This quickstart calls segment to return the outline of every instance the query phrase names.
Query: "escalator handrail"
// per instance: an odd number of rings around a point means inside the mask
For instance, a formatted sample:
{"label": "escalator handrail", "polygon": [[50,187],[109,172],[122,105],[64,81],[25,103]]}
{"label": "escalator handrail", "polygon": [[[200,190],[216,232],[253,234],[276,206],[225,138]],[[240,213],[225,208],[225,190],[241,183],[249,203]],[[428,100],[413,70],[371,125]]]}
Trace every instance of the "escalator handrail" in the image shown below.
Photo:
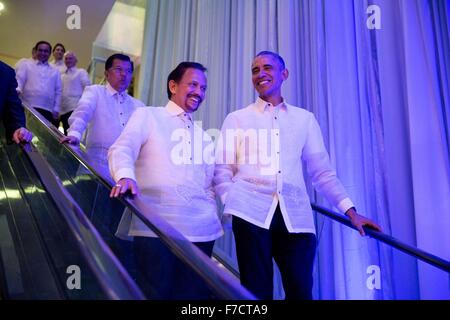
{"label": "escalator handrail", "polygon": [[125,299],[142,300],[146,298],[119,261],[98,233],[98,232],[78,205],[64,187],[62,183],[51,169],[49,165],[32,143],[25,145],[22,149],[33,165],[43,185],[63,216],[75,238],[80,251],[94,274],[107,297],[111,299]]}
{"label": "escalator handrail", "polygon": [[[450,262],[443,259],[418,248],[412,246],[402,242],[395,238],[385,233],[378,231],[372,229],[367,227],[363,227],[366,234],[371,237],[387,244],[393,247],[427,263],[445,271],[450,273]],[[356,230],[356,228],[351,224],[350,219],[340,214],[320,206],[316,204],[311,203],[312,209],[338,222]]]}
{"label": "escalator handrail", "polygon": [[[247,289],[242,286],[236,278],[223,271],[202,252],[182,235],[161,218],[156,215],[148,217],[141,212],[145,210],[146,204],[136,199],[132,199],[128,197],[122,197],[118,199],[127,207],[168,246],[171,251],[183,261],[189,265],[194,271],[208,283],[220,299],[235,300],[252,300],[257,299]],[[111,189],[115,182],[105,175],[87,160],[85,153],[81,151],[79,147],[66,144],[61,145],[69,152],[82,164],[96,176],[107,188]],[[64,135],[59,131],[37,112],[24,104],[24,108],[42,123],[42,124],[58,142]]]}

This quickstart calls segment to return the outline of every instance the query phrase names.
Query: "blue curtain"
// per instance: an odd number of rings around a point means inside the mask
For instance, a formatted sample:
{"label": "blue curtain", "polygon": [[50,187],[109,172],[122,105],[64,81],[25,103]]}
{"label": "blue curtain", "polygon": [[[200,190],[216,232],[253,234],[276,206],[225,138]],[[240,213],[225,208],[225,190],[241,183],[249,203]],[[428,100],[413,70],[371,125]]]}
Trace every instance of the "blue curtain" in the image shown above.
{"label": "blue curtain", "polygon": [[[255,54],[262,50],[278,51],[285,59],[290,75],[283,88],[283,95],[289,103],[311,110],[319,121],[330,156],[340,178],[361,213],[379,222],[385,233],[450,261],[450,133],[450,94],[449,81],[450,69],[449,0],[232,0],[225,1],[203,0],[150,0],[147,9],[140,82],[141,98],[150,105],[165,105],[165,83],[168,72],[183,60],[196,60],[208,67],[208,97],[197,116],[205,128],[219,128],[227,113],[248,105],[256,98],[251,82],[250,63]],[[318,215],[316,221],[319,244],[315,270],[314,298],[319,299],[450,299],[450,283],[449,274],[368,238],[361,238],[358,233]],[[231,264],[236,264],[232,234],[228,232],[217,244],[217,250],[224,254]],[[278,273],[274,279],[276,286],[275,299],[284,297]],[[310,189],[311,201],[328,206],[323,198]],[[379,28],[369,29],[371,23]]]}

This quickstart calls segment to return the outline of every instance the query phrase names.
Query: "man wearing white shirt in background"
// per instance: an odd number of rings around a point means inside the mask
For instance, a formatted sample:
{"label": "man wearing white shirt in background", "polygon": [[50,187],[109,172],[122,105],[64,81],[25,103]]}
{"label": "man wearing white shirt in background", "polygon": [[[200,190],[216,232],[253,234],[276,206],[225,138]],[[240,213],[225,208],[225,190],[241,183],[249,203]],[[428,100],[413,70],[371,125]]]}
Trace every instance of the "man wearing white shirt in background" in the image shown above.
{"label": "man wearing white shirt in background", "polygon": [[86,130],[86,151],[91,161],[100,171],[107,176],[109,175],[107,156],[108,149],[119,136],[127,123],[132,113],[139,107],[145,106],[142,102],[130,96],[126,91],[132,80],[133,68],[133,64],[131,60],[128,56],[121,54],[113,54],[107,60],[105,64],[105,71],[106,85],[92,85],[86,87],[76,107],[68,121],[70,125],[67,136],[60,141],[78,145]]}
{"label": "man wearing white shirt in background", "polygon": [[60,72],[48,63],[52,47],[47,41],[40,41],[35,45],[36,53],[36,60],[30,61],[26,63],[22,63],[17,66],[16,77],[18,84],[17,90],[23,103],[34,108],[56,127],[60,124],[58,118],[59,116],[62,90]]}
{"label": "man wearing white shirt in background", "polygon": [[303,176],[302,161],[306,163],[308,173],[316,190],[325,196],[330,203],[351,219],[351,223],[364,235],[363,225],[380,231],[380,227],[370,220],[356,213],[354,206],[332,168],[324,145],[320,128],[313,114],[305,110],[288,104],[281,95],[281,85],[289,76],[283,60],[278,54],[268,51],[262,51],[254,58],[251,68],[253,85],[260,96],[255,103],[229,114],[223,123],[221,139],[217,147],[215,175],[214,179],[216,191],[224,204],[224,214],[232,215],[232,225],[236,243],[236,247],[241,283],[260,299],[269,300],[273,298],[273,258],[280,270],[287,299],[312,299],[313,280],[312,276],[316,245],[315,229],[312,211]]}
{"label": "man wearing white shirt in background", "polygon": [[81,97],[85,87],[91,85],[88,73],[84,69],[76,67],[78,61],[75,53],[68,51],[64,55],[65,68],[61,70],[62,88],[61,111],[60,119],[63,126],[64,132],[67,136],[67,131],[69,127],[68,120],[79,101]]}
{"label": "man wearing white shirt in background", "polygon": [[[150,212],[142,212],[147,215],[158,214],[207,255],[211,256],[215,240],[224,233],[218,217],[215,196],[212,186],[212,180],[214,172],[214,150],[211,138],[193,120],[193,114],[199,107],[205,97],[207,82],[205,74],[206,69],[201,64],[193,62],[182,62],[168,75],[167,86],[169,100],[165,107],[152,107],[140,108],[133,114],[121,135],[111,147],[108,155],[111,174],[117,183],[111,192],[111,197],[117,197],[130,190],[132,194],[139,195],[148,207]],[[150,299],[204,299],[209,298],[208,290],[198,276],[175,257],[146,225],[133,215],[130,224],[119,229],[126,230],[128,236],[134,236],[134,253],[138,269],[142,272],[144,285],[140,286]]]}
{"label": "man wearing white shirt in background", "polygon": [[[85,139],[86,153],[90,164],[105,177],[109,177],[109,172],[107,158],[108,149],[119,136],[127,123],[132,113],[139,107],[145,106],[142,102],[130,96],[127,91],[132,79],[133,71],[133,64],[129,56],[117,53],[107,58],[105,65],[105,71],[106,85],[92,85],[85,88],[76,108],[73,112],[68,121],[70,125],[67,136],[61,139],[61,143],[67,143],[78,145],[86,130]],[[131,245],[128,241],[121,240],[114,236],[123,211],[123,206],[118,201],[114,202],[109,199],[108,190],[100,186],[96,179],[88,174],[77,182],[78,188],[83,189],[85,197],[92,197],[91,201],[82,201],[88,206],[82,208],[86,212],[96,212],[90,219],[108,243],[126,266],[132,265],[133,258],[128,257]],[[78,170],[79,174],[83,174],[83,170]]]}

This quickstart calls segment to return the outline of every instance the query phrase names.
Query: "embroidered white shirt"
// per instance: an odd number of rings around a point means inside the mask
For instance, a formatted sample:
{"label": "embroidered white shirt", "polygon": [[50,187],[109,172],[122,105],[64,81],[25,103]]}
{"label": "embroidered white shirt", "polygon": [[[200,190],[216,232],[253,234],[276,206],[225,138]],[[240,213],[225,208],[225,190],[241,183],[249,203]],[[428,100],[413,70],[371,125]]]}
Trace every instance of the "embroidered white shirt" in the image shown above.
{"label": "embroidered white shirt", "polygon": [[83,91],[85,87],[91,85],[88,74],[84,69],[74,67],[69,69],[66,67],[61,71],[62,89],[61,110],[61,114],[64,114],[74,110],[77,106],[78,102],[82,95]]}
{"label": "embroidered white shirt", "polygon": [[[210,137],[202,128],[192,121],[191,115],[186,112],[170,100],[165,107],[152,107],[140,108],[133,114],[121,135],[111,147],[108,156],[111,175],[115,181],[125,178],[136,180],[141,192],[141,197],[149,209],[146,215],[157,214],[163,218],[190,241],[195,242],[211,241],[220,237],[223,233],[222,227],[218,217],[216,200],[212,185],[212,180],[214,172],[214,146]],[[125,212],[118,230],[125,230],[128,236],[145,236],[154,237],[155,234],[133,215],[130,223]],[[118,236],[124,236],[119,232]]]}
{"label": "embroidered white shirt", "polygon": [[68,132],[68,136],[72,136],[81,139],[86,129],[85,138],[86,151],[90,160],[94,162],[108,173],[107,153],[109,148],[114,142],[118,138],[133,112],[139,107],[145,106],[142,102],[130,96],[125,92],[120,93],[113,89],[109,83],[105,85],[94,85],[86,87],[80,99],[76,108],[68,120],[70,126]]}
{"label": "embroidered white shirt", "polygon": [[59,71],[47,62],[43,63],[37,60],[28,60],[17,65],[17,69],[16,76],[18,84],[18,88],[17,89],[24,104],[36,108],[40,108],[52,112],[60,112],[61,96],[62,92],[61,77]]}
{"label": "embroidered white shirt", "polygon": [[353,206],[330,163],[328,154],[325,148],[320,128],[313,114],[307,111],[285,103],[274,106],[258,98],[256,102],[243,109],[230,113],[226,118],[223,124],[216,154],[216,164],[214,181],[216,193],[220,196],[225,206],[224,213],[238,216],[262,228],[269,228],[278,202],[287,228],[291,232],[308,232],[315,233],[312,211],[303,176],[302,160],[306,163],[308,173],[315,188],[343,213]]}

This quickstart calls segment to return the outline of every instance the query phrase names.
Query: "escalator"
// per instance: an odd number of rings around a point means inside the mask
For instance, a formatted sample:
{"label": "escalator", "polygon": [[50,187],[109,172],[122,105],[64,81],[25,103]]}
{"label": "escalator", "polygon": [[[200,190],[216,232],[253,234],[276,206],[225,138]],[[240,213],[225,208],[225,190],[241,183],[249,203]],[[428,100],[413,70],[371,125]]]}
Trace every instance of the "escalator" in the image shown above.
{"label": "escalator", "polygon": [[[145,204],[129,198],[109,199],[109,192],[113,181],[89,159],[82,149],[59,144],[60,133],[33,110],[26,109],[28,128],[35,134],[31,146],[24,149],[14,144],[10,145],[1,142],[0,151],[0,299],[139,299],[154,298],[146,294],[153,284],[143,281],[139,270],[134,264],[132,242],[118,239],[115,234],[119,220],[126,207],[144,222],[185,265],[187,269],[194,271],[210,291],[211,299],[251,300],[255,297],[239,284],[236,260],[229,254],[233,241],[231,236],[224,236],[216,242],[215,259],[211,260],[166,223],[156,216],[148,218],[141,213],[146,211]],[[405,244],[385,234],[366,229],[369,236],[407,254],[413,259],[424,261],[428,265],[436,267],[446,273],[450,273],[450,262]],[[318,213],[347,226],[352,227],[347,218],[314,204],[313,209]],[[4,132],[0,132],[3,141]]]}
{"label": "escalator", "polygon": [[[106,299],[117,294],[108,292],[99,272],[89,262],[85,251],[90,250],[91,256],[99,260],[111,278],[115,278],[122,270],[111,261],[111,256],[101,248],[85,243],[80,247],[80,230],[74,231],[76,227],[70,224],[61,213],[62,195],[56,200],[57,187],[52,188],[52,194],[47,192],[43,180],[50,180],[49,172],[43,172],[42,167],[39,173],[35,168],[46,164],[39,163],[39,154],[35,148],[27,150],[34,163],[18,145],[7,145],[3,143],[0,149],[0,263],[0,287],[2,299]],[[117,280],[116,286],[127,288],[119,294],[124,298],[136,298],[143,297],[135,285],[134,291],[129,289],[130,285],[122,278]],[[85,232],[92,232],[87,225]],[[74,213],[78,208],[71,207]],[[66,202],[68,206],[74,205]],[[123,272],[123,278],[127,277]]]}
{"label": "escalator", "polygon": [[[132,242],[118,239],[114,234],[123,211],[126,207],[140,217],[143,209],[131,199],[109,199],[111,181],[100,169],[90,166],[90,162],[85,153],[77,148],[59,144],[60,133],[50,127],[40,115],[26,108],[27,126],[34,134],[32,144],[24,150],[15,144],[7,145],[2,141],[0,157],[0,291],[1,299],[145,299],[142,288],[152,287],[152,283],[142,282],[140,272],[134,265]],[[185,265],[187,269],[193,270],[210,291],[211,299],[255,299],[252,295],[240,285],[238,279],[222,269],[163,221],[156,218],[145,222]]]}

